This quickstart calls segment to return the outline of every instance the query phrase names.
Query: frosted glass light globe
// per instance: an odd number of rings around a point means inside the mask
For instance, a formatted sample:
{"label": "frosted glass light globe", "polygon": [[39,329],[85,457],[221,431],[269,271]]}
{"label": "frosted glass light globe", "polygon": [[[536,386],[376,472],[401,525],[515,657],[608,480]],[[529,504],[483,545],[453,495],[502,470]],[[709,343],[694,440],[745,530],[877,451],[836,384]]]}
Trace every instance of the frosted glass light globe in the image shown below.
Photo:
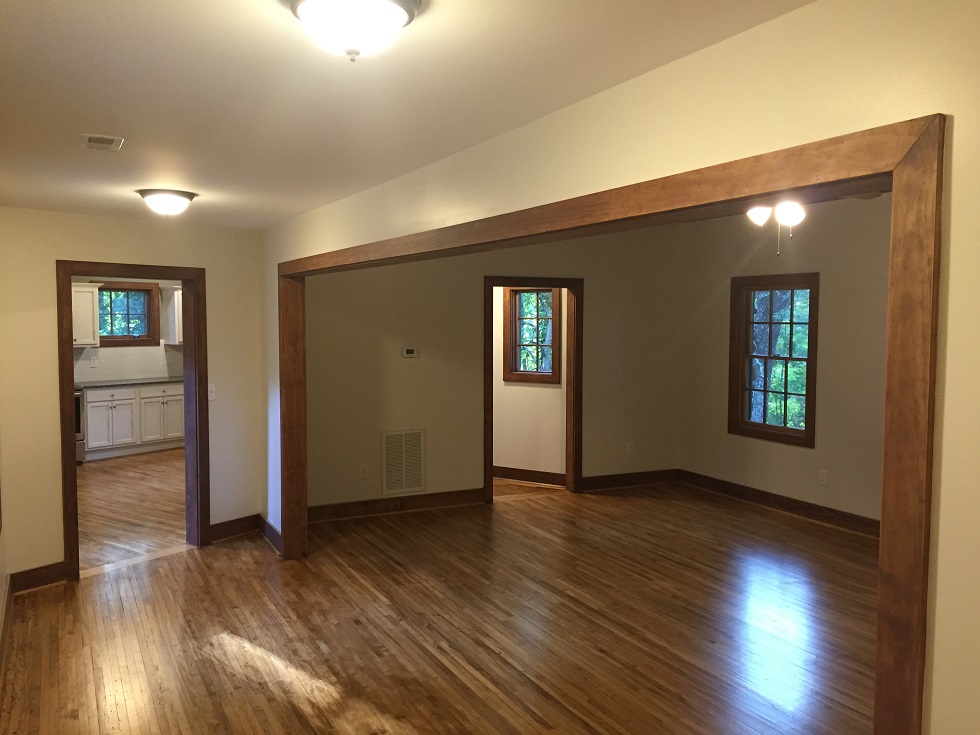
{"label": "frosted glass light globe", "polygon": [[142,197],[149,208],[155,213],[166,216],[172,216],[181,214],[187,209],[190,203],[197,195],[193,193],[173,190],[141,190],[137,192]]}
{"label": "frosted glass light globe", "polygon": [[785,201],[778,204],[775,209],[775,214],[777,222],[781,225],[791,227],[798,225],[805,217],[805,212],[802,206],[798,203],[790,201]]}
{"label": "frosted glass light globe", "polygon": [[393,0],[301,0],[294,4],[294,12],[307,32],[319,46],[330,53],[349,56],[353,59],[359,56],[367,56],[379,53],[394,43],[401,31],[412,19],[408,11]]}
{"label": "frosted glass light globe", "polygon": [[768,221],[773,211],[771,207],[757,206],[750,209],[747,213],[747,215],[753,223],[761,227]]}

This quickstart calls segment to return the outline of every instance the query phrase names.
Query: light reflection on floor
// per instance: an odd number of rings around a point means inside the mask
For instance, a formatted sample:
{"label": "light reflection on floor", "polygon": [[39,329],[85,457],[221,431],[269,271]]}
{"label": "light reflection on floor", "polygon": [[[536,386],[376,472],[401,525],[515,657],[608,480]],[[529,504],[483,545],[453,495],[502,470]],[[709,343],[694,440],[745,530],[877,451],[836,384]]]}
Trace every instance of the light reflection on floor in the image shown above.
{"label": "light reflection on floor", "polygon": [[813,689],[811,624],[809,618],[813,603],[813,592],[805,570],[792,561],[749,554],[741,559],[741,574],[744,580],[743,641],[743,664],[745,680],[752,690],[785,711],[792,712],[806,704],[807,693]]}
{"label": "light reflection on floor", "polygon": [[223,664],[226,670],[238,673],[250,682],[263,680],[271,692],[281,690],[288,695],[289,701],[303,712],[314,727],[325,727],[338,735],[359,735],[366,732],[375,735],[418,735],[418,731],[407,724],[385,714],[366,701],[346,694],[340,686],[315,677],[281,657],[237,635],[223,632],[213,637],[207,652],[212,659]]}

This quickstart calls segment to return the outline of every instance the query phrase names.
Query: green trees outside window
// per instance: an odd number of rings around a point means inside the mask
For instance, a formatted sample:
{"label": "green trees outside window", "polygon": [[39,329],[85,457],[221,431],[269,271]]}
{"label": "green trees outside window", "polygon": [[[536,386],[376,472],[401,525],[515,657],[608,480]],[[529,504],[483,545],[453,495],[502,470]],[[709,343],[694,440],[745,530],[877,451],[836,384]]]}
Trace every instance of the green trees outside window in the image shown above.
{"label": "green trees outside window", "polygon": [[731,325],[729,393],[729,432],[780,442],[812,447],[815,439],[816,347],[819,273],[732,278]]}

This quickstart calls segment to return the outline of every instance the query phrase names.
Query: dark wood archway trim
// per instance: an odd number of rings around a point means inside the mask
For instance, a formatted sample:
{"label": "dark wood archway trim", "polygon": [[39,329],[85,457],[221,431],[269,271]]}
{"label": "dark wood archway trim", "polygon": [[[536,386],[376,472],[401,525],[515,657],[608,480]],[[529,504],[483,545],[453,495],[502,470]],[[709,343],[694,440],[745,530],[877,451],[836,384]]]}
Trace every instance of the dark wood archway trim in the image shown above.
{"label": "dark wood archway trim", "polygon": [[278,280],[279,314],[280,394],[280,435],[282,488],[281,501],[282,522],[280,551],[285,559],[300,558],[306,554],[308,516],[307,459],[307,428],[305,279],[281,276]]}
{"label": "dark wood archway trim", "polygon": [[57,307],[62,479],[65,575],[69,579],[79,579],[79,569],[77,475],[75,459],[73,339],[72,335],[71,282],[72,276],[96,276],[123,279],[181,280],[183,292],[183,366],[185,434],[186,524],[187,543],[201,547],[209,543],[210,519],[210,478],[207,379],[206,288],[205,269],[164,266],[57,260],[56,265],[56,301]]}
{"label": "dark wood archway trim", "polygon": [[565,488],[573,492],[580,492],[582,484],[582,423],[583,369],[584,280],[579,278],[558,278],[485,276],[484,281],[484,493],[486,502],[493,502],[493,395],[494,389],[493,366],[493,288],[501,287],[566,289],[568,296],[566,315],[565,367],[566,395],[565,418]]}
{"label": "dark wood archway trim", "polygon": [[[921,735],[927,610],[929,532],[932,497],[932,465],[940,234],[945,116],[933,115],[481,220],[280,263],[280,328],[286,307],[295,315],[306,312],[301,287],[289,287],[290,297],[283,301],[282,281],[301,282],[307,275],[517,246],[540,241],[667,222],[687,221],[743,212],[746,201],[759,202],[790,192],[804,201],[823,201],[854,193],[893,191],[887,320],[885,426],[876,679],[875,732],[884,735]],[[306,535],[305,337],[293,323],[285,340],[280,334],[280,376],[282,396],[282,532],[292,556],[303,553]]]}

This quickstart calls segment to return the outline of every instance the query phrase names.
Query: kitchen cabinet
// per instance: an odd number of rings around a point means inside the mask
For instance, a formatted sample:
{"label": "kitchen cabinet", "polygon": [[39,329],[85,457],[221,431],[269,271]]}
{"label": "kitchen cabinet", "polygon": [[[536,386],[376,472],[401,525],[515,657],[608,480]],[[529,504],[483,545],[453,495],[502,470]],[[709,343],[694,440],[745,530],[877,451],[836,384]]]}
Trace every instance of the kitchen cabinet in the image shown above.
{"label": "kitchen cabinet", "polygon": [[164,344],[173,345],[183,345],[183,324],[182,287],[166,287],[161,289],[163,306],[163,330]]}
{"label": "kitchen cabinet", "polygon": [[99,284],[95,283],[72,283],[72,309],[73,347],[99,346],[99,318],[98,314]]}
{"label": "kitchen cabinet", "polygon": [[156,386],[147,386],[140,388],[140,438],[141,442],[169,441],[184,438],[184,404],[182,384],[175,383]]}
{"label": "kitchen cabinet", "polygon": [[137,424],[137,393],[135,389],[110,388],[106,389],[86,391],[86,450],[133,445],[138,443]]}

